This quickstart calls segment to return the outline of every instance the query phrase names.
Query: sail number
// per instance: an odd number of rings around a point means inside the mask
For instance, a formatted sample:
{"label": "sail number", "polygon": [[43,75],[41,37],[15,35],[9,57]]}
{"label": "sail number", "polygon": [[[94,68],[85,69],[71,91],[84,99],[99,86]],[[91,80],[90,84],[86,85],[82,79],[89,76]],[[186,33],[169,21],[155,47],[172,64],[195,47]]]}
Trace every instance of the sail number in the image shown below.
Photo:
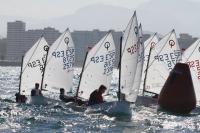
{"label": "sail number", "polygon": [[186,62],[189,66],[191,68],[195,68],[197,72],[197,77],[200,81],[200,64],[199,60],[195,60]]}
{"label": "sail number", "polygon": [[65,50],[58,51],[54,51],[52,54],[52,56],[58,59],[60,59],[61,57],[63,64],[63,69],[66,70],[70,70],[68,69],[73,68],[75,59],[75,49],[73,48],[68,48],[68,49],[64,51]]}
{"label": "sail number", "polygon": [[162,54],[154,56],[154,59],[158,61],[165,62],[167,65],[169,70],[172,70],[175,64],[180,61],[181,53],[181,51],[180,50],[176,50],[172,53],[167,53],[169,54],[165,53],[167,54]]}
{"label": "sail number", "polygon": [[46,59],[46,55],[45,53],[41,59],[37,59],[28,63],[27,66],[31,68],[35,68],[35,67],[39,66],[41,73],[43,73],[44,65]]}
{"label": "sail number", "polygon": [[128,48],[127,47],[127,52],[131,54],[132,55],[138,51],[139,47],[139,45],[135,44],[133,45]]}
{"label": "sail number", "polygon": [[111,74],[113,70],[115,59],[115,51],[109,51],[109,53],[105,55],[101,55],[93,57],[91,57],[90,61],[93,63],[104,63],[104,70],[103,74]]}

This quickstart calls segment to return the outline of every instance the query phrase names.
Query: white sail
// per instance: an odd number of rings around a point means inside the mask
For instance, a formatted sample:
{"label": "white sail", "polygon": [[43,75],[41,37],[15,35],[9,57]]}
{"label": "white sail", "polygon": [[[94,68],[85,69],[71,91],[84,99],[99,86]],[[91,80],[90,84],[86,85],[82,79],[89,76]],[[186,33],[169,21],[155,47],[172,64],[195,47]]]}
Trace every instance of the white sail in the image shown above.
{"label": "white sail", "polygon": [[[128,98],[128,97],[131,92],[133,86],[135,74],[136,72],[138,58],[139,50],[138,44],[139,36],[138,22],[137,21],[136,12],[135,12],[128,24],[128,25],[123,35],[122,45],[121,56],[121,67],[120,88],[121,92],[125,94],[126,98]],[[127,101],[130,99],[126,99]]]}
{"label": "white sail", "polygon": [[137,64],[137,67],[134,80],[133,87],[130,92],[130,93],[127,97],[126,99],[129,101],[135,102],[139,91],[141,80],[143,67],[144,59],[144,44],[142,39],[143,37],[142,29],[142,25],[140,23],[139,30],[139,39],[138,43],[139,47],[139,52]]}
{"label": "white sail", "polygon": [[69,29],[67,29],[52,45],[49,50],[46,66],[44,77],[43,89],[47,90],[49,91],[43,91],[46,93],[53,92],[58,93],[60,88],[64,88],[67,92],[68,91],[70,90],[72,86],[73,74],[74,68],[73,68],[75,60],[75,50],[74,45]]}
{"label": "white sail", "polygon": [[170,72],[177,62],[180,62],[181,56],[181,51],[179,47],[178,41],[174,30],[173,30],[168,34],[163,38],[163,39],[158,42],[152,50],[150,57],[149,65],[147,74],[146,85],[145,90],[151,92],[159,94]]}
{"label": "white sail", "polygon": [[193,82],[194,90],[195,88],[196,97],[197,101],[200,101],[200,39],[199,39],[193,43],[189,48],[185,50],[182,57],[182,61],[183,63],[187,63],[189,65],[190,69]]}
{"label": "white sail", "polygon": [[89,99],[90,94],[96,89],[97,89],[102,85],[106,86],[108,91],[109,89],[112,76],[113,69],[115,61],[115,46],[113,38],[111,32],[109,32],[90,50],[87,56],[83,70],[82,76],[78,92],[78,96],[83,98],[85,99]]}
{"label": "white sail", "polygon": [[48,49],[48,45],[44,37],[41,37],[25,54],[24,58],[23,59],[23,64],[21,78],[21,92],[19,93],[26,95],[30,95],[31,91],[35,86],[35,83],[37,83],[41,84],[43,69],[44,69],[44,65],[46,58],[47,51]]}
{"label": "white sail", "polygon": [[156,33],[153,35],[144,42],[144,61],[143,65],[142,78],[140,86],[141,90],[143,90],[144,80],[146,72],[147,62],[149,58],[150,49],[152,46],[152,48],[158,43],[159,39]]}

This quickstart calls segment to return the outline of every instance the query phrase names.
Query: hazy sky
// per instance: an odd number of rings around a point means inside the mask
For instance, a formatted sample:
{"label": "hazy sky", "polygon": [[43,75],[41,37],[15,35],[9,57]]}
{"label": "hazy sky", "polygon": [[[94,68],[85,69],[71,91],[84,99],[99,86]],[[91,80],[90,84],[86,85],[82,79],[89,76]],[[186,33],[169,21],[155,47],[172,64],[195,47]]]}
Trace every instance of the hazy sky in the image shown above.
{"label": "hazy sky", "polygon": [[119,6],[131,9],[135,9],[136,8],[140,5],[146,2],[151,1],[149,0],[0,0],[0,15],[3,16],[16,16],[27,17],[38,18],[42,19],[58,17],[71,14],[75,12],[79,9],[86,6],[94,4],[98,4],[101,3],[107,5]]}
{"label": "hazy sky", "polygon": [[148,31],[157,32],[163,34],[167,33],[174,28],[178,34],[181,33],[188,33],[196,37],[200,37],[200,0],[0,0],[0,37],[2,36],[6,37],[7,23],[9,21],[21,20],[25,22],[27,29],[40,29],[49,26],[54,27],[59,30],[62,31],[68,27],[73,30],[90,30],[94,29],[107,30],[112,29],[119,30],[123,30],[130,18],[132,14],[135,9],[137,10],[138,19],[142,24],[144,30]]}

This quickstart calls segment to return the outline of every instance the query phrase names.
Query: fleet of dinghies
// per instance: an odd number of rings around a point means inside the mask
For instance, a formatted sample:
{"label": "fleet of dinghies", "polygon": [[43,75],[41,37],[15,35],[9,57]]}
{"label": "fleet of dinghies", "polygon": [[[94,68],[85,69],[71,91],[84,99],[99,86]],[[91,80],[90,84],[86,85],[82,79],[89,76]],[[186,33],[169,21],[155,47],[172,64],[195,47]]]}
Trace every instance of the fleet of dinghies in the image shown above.
{"label": "fleet of dinghies", "polygon": [[[200,89],[198,88],[200,85],[200,59],[198,58],[200,51],[200,40],[198,40],[186,50],[183,52],[183,57],[176,36],[174,29],[170,32],[159,41],[159,37],[156,33],[144,42],[143,41],[142,25],[138,25],[136,13],[135,11],[134,14],[131,18],[121,38],[120,49],[119,74],[119,84],[117,89],[118,101],[110,102],[108,110],[113,113],[119,112],[126,113],[130,113],[130,104],[136,102],[138,95],[145,95],[146,93],[155,94],[159,94],[170,72],[178,62],[183,62],[189,65],[192,75],[193,82],[196,94],[197,101],[200,101]],[[69,29],[68,29],[49,47],[43,36],[26,52],[23,58],[21,70],[19,93],[25,95],[30,95],[35,83],[40,83],[40,88],[45,96],[51,95],[52,93],[59,94],[60,88],[64,88],[67,92],[71,90],[74,71],[75,55],[75,48]],[[107,94],[109,91],[113,71],[115,62],[115,53],[116,55],[115,44],[110,30],[92,49],[87,52],[80,76],[79,84],[74,97],[81,98],[86,101],[88,100],[91,93],[101,85],[107,86]],[[142,93],[138,93],[140,88]]]}

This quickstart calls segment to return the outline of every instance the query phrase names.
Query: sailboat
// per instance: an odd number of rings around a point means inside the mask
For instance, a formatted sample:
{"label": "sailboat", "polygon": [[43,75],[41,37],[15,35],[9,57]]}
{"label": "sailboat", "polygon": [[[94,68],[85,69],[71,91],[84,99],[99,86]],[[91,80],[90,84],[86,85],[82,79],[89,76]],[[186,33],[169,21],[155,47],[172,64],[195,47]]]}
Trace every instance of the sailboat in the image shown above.
{"label": "sailboat", "polygon": [[44,70],[46,58],[48,51],[49,46],[44,38],[45,37],[40,37],[38,41],[26,52],[22,60],[22,64],[21,68],[20,79],[19,94],[26,95],[26,96],[30,96],[31,94],[31,90],[35,87],[35,83],[40,83],[42,79],[42,76],[44,72]]}
{"label": "sailboat", "polygon": [[150,106],[152,104],[157,103],[157,100],[155,100],[151,98],[144,96],[144,92],[146,92],[146,78],[148,73],[149,59],[150,61],[151,52],[153,48],[157,44],[159,40],[156,32],[155,34],[154,34],[148,39],[144,42],[144,62],[142,68],[143,66],[142,72],[142,76],[140,84],[140,91],[142,92],[139,92],[135,103],[137,106],[140,105],[146,106]]}
{"label": "sailboat", "polygon": [[[140,82],[142,65],[143,63],[143,48],[144,50],[143,44],[139,38],[140,37],[142,37],[142,29],[141,25],[139,30],[136,13],[135,11],[134,14],[130,20],[125,30],[122,38],[121,39],[120,52],[119,73],[119,80],[118,97],[118,101],[117,101],[109,108],[108,113],[111,114],[119,114],[132,115],[131,108],[131,103],[134,103],[136,99],[139,87],[139,84],[133,82]],[[137,74],[137,70],[138,68],[138,72]]]}
{"label": "sailboat", "polygon": [[188,48],[184,51],[182,57],[182,61],[183,63],[187,63],[189,65],[191,73],[194,88],[196,95],[196,99],[198,103],[200,100],[200,88],[199,90],[200,82],[200,60],[199,56],[200,52],[200,39],[199,39],[197,40]]}
{"label": "sailboat", "polygon": [[89,100],[90,95],[93,91],[97,89],[102,85],[106,86],[107,90],[107,94],[109,90],[112,77],[113,70],[115,62],[115,46],[111,31],[110,31],[92,48],[86,55],[85,61],[83,66],[80,79],[79,84],[76,95],[76,97],[79,97],[87,101],[88,100]]}
{"label": "sailboat", "polygon": [[[46,64],[44,75],[44,79],[42,83],[42,89],[47,90],[43,92],[43,93],[49,97],[56,96],[57,98],[61,88],[65,89],[66,92],[69,92],[72,88],[74,70],[75,56],[75,50],[74,43],[71,36],[69,29],[66,29],[60,36],[51,46],[49,50],[47,59]],[[57,95],[52,95],[52,94],[56,94]]]}
{"label": "sailboat", "polygon": [[178,41],[176,37],[175,30],[173,30],[169,33],[154,46],[151,51],[150,55],[149,64],[147,67],[148,72],[145,78],[145,83],[144,90],[142,91],[149,93],[155,94],[159,94],[165,82],[167,77],[168,77],[169,73],[175,65],[176,63],[181,61],[181,51],[179,46]]}
{"label": "sailboat", "polygon": [[139,28],[139,43],[138,41],[139,45],[138,43],[139,47],[139,51],[137,64],[135,77],[134,79],[134,83],[129,95],[128,95],[127,99],[129,99],[129,101],[134,101],[135,103],[138,94],[139,92],[139,90],[142,78],[142,74],[144,61],[144,44],[142,38],[143,40],[142,26],[140,23]]}
{"label": "sailboat", "polygon": [[140,87],[140,90],[143,90],[144,86],[146,86],[144,82],[145,75],[147,74],[147,68],[146,70],[148,63],[147,65],[151,51],[152,48],[158,43],[159,39],[157,33],[155,33],[147,39],[144,43],[144,59],[142,75]]}

